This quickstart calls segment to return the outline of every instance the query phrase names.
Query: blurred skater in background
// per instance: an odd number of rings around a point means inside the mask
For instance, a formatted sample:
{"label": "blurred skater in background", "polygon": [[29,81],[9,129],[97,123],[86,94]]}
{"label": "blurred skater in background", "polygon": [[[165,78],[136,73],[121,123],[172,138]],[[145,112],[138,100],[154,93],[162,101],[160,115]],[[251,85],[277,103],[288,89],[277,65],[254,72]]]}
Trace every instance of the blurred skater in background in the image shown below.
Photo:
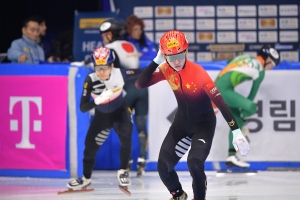
{"label": "blurred skater in background", "polygon": [[[234,116],[240,128],[242,126],[243,133],[248,139],[249,130],[246,125],[247,119],[257,112],[257,105],[253,101],[264,78],[265,74],[265,70],[269,70],[278,65],[280,61],[280,57],[276,49],[270,45],[266,43],[260,50],[256,58],[249,55],[240,55],[234,58],[219,74],[215,82],[215,83]],[[232,141],[233,135],[231,131],[229,133],[229,145],[228,158],[226,159],[226,163],[229,167],[234,166],[245,168],[249,167],[251,165],[246,162],[239,159],[236,155],[236,151],[231,141]],[[249,95],[245,97],[235,91],[235,87],[247,80],[252,80],[253,82]]]}

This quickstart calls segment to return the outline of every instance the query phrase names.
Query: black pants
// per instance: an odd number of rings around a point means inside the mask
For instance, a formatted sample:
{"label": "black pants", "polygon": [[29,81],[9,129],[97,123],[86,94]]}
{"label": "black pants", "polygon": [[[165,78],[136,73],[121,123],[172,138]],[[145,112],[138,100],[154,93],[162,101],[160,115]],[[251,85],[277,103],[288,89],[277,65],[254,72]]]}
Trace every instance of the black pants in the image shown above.
{"label": "black pants", "polygon": [[135,116],[134,121],[138,132],[139,146],[139,157],[145,157],[145,159],[147,154],[148,140],[148,135],[146,123],[147,123],[148,107],[148,88],[141,89],[137,89],[134,84],[137,78],[136,76],[136,78],[132,78],[127,80],[125,83],[124,90],[126,91],[126,95],[124,98],[126,105],[130,107],[133,111],[134,108]]}
{"label": "black pants", "polygon": [[189,171],[193,179],[193,184],[194,200],[204,200],[206,193],[206,176],[204,170],[204,164],[210,151],[213,139],[216,123],[216,118],[214,112],[211,112],[194,116],[187,116],[178,112],[177,112],[174,120],[162,144],[159,155],[158,164],[158,171],[161,179],[170,192],[182,189],[178,176],[174,168],[187,150],[191,147],[187,160]]}
{"label": "black pants", "polygon": [[92,121],[85,139],[85,146],[83,162],[83,173],[86,178],[90,178],[92,173],[93,168],[95,164],[95,158],[98,151],[100,147],[104,142],[108,136],[112,127],[118,135],[120,140],[121,147],[120,150],[120,169],[126,169],[130,157],[131,151],[132,140],[131,139],[132,133],[132,129],[131,114],[127,107],[123,106],[111,113],[102,113],[96,110],[95,111],[95,116]]}

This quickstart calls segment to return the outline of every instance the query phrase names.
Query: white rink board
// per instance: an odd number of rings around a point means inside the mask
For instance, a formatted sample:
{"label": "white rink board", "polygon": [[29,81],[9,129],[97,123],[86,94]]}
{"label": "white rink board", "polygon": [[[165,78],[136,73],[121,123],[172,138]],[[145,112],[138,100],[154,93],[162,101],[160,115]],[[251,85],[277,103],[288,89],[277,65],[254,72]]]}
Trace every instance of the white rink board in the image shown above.
{"label": "white rink board", "polygon": [[[300,125],[300,91],[299,87],[300,83],[300,70],[274,70],[267,71],[264,79],[254,100],[254,102],[262,101],[262,116],[255,115],[251,117],[260,120],[263,126],[260,131],[254,133],[250,133],[249,137],[251,141],[250,146],[251,150],[247,156],[247,161],[289,161],[293,162],[300,161],[300,131],[299,133]],[[159,152],[161,144],[171,124],[166,117],[178,107],[173,93],[166,80],[164,81],[149,87],[149,161],[157,162]],[[229,128],[221,113],[217,113],[217,125],[214,140],[210,154],[206,161],[224,161],[228,154],[228,138]],[[279,120],[284,121],[295,121],[295,131],[289,131],[273,130],[274,122]],[[250,90],[252,83],[251,81],[247,81],[237,87],[236,90],[247,96]],[[275,111],[275,115],[286,114],[287,116],[281,117],[275,116],[271,116],[271,109],[278,108],[282,105],[273,101],[279,101],[286,104],[286,109]],[[219,71],[207,71],[214,81]],[[295,103],[295,111],[292,110],[295,115],[291,114],[291,101]],[[289,128],[288,124],[280,124],[279,128]],[[256,123],[249,123],[250,128],[256,128]],[[180,161],[186,161],[187,154]]]}

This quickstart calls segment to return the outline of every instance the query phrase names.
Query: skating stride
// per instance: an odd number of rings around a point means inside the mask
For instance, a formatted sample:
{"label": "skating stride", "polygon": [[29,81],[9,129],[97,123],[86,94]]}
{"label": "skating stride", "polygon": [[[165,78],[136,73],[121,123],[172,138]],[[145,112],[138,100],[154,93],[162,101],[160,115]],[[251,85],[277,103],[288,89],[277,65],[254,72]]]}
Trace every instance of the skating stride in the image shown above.
{"label": "skating stride", "polygon": [[132,70],[114,68],[115,55],[113,51],[105,47],[102,46],[95,49],[92,55],[92,62],[94,66],[95,72],[90,73],[86,78],[83,86],[83,90],[80,105],[81,112],[86,112],[92,109],[95,109],[95,115],[88,130],[85,140],[85,145],[83,163],[83,177],[70,181],[67,185],[70,191],[84,191],[91,190],[86,188],[88,186],[92,184],[92,171],[94,167],[96,154],[108,136],[112,127],[119,137],[121,146],[120,151],[120,169],[117,174],[120,186],[121,186],[126,190],[129,184],[129,178],[128,173],[126,170],[131,154],[132,128],[131,113],[130,109],[126,106],[122,95],[124,83],[124,81],[139,74],[143,69],[130,69]]}
{"label": "skating stride", "polygon": [[84,178],[80,179],[79,178],[68,183],[67,188],[68,186],[68,190],[60,191],[59,190],[58,194],[63,194],[75,192],[85,192],[92,191],[95,189],[93,188],[87,188],[91,183],[91,179],[87,179],[83,177]]}
{"label": "skating stride", "polygon": [[131,192],[128,190],[129,182],[129,175],[127,170],[121,169],[122,170],[118,170],[118,178],[120,185],[119,184],[119,189],[126,194],[130,196],[131,196]]}
{"label": "skating stride", "polygon": [[[86,188],[91,185],[91,179],[86,179],[83,175],[83,178],[81,179],[79,178],[71,181],[67,184],[68,190],[60,191],[59,190],[58,194],[62,194],[74,192],[83,192],[92,191],[95,189],[93,188]],[[131,196],[131,192],[128,189],[129,183],[129,179],[127,170],[126,170],[120,169],[122,170],[118,170],[118,175],[117,175],[119,183],[119,186],[118,186],[121,191],[130,196]]]}
{"label": "skating stride", "polygon": [[[228,105],[239,127],[242,127],[242,132],[249,143],[250,141],[248,137],[250,132],[247,126],[247,119],[249,118],[257,112],[257,104],[253,101],[265,76],[265,71],[270,70],[277,66],[280,62],[280,56],[276,49],[269,44],[265,44],[258,52],[256,58],[249,55],[240,55],[234,58],[225,68],[221,70],[216,79],[215,83],[219,91]],[[233,137],[232,130],[229,133],[229,143],[228,156],[226,160],[226,164],[229,169],[233,167],[237,167],[245,169],[250,167],[250,164],[246,162],[239,159],[236,154],[236,149],[232,143]],[[237,86],[242,84],[246,81],[252,81],[252,85],[249,91],[249,95],[245,97],[234,90]]]}

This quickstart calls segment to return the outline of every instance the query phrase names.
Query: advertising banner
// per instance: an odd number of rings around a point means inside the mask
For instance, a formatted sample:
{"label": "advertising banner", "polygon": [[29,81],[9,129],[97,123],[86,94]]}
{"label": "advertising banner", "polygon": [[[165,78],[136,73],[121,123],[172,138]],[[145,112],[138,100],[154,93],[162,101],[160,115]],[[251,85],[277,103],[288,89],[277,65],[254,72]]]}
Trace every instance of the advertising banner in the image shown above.
{"label": "advertising banner", "polygon": [[100,34],[99,28],[101,24],[102,23],[108,18],[114,18],[120,20],[119,16],[117,14],[110,12],[80,12],[75,14],[74,25],[74,32],[73,53],[75,61],[82,61],[88,58],[96,47],[101,46],[103,45],[102,41],[102,37]]}
{"label": "advertising banner", "polygon": [[[161,36],[164,32],[175,29],[185,32],[191,32],[196,36],[193,41],[187,36],[190,46],[189,51],[196,55],[199,53],[206,53],[210,52],[210,44],[231,44],[240,43],[245,45],[244,52],[254,51],[258,51],[264,44],[268,43],[275,47],[279,52],[294,51],[298,51],[297,56],[283,57],[281,60],[299,62],[299,3],[294,0],[287,0],[283,1],[275,0],[267,0],[263,1],[257,0],[253,0],[249,3],[238,1],[223,1],[220,5],[220,1],[214,0],[207,2],[176,0],[178,1],[166,0],[162,3],[156,0],[146,0],[142,1],[136,0],[132,0],[124,4],[123,0],[113,0],[119,15],[125,19],[132,13],[145,20],[150,20],[154,21],[154,26],[150,29],[144,30],[149,34],[157,36],[153,38],[154,42],[158,44]],[[206,60],[201,60],[202,56],[196,56],[194,60],[198,62],[207,61],[216,61],[214,57],[206,57]],[[231,54],[230,59],[237,54]],[[216,58],[220,60],[225,58]]]}
{"label": "advertising banner", "polygon": [[1,93],[0,104],[0,125],[1,129],[0,134],[0,169],[20,169],[43,170],[66,170],[66,157],[67,119],[68,76],[0,76],[0,89]]}

